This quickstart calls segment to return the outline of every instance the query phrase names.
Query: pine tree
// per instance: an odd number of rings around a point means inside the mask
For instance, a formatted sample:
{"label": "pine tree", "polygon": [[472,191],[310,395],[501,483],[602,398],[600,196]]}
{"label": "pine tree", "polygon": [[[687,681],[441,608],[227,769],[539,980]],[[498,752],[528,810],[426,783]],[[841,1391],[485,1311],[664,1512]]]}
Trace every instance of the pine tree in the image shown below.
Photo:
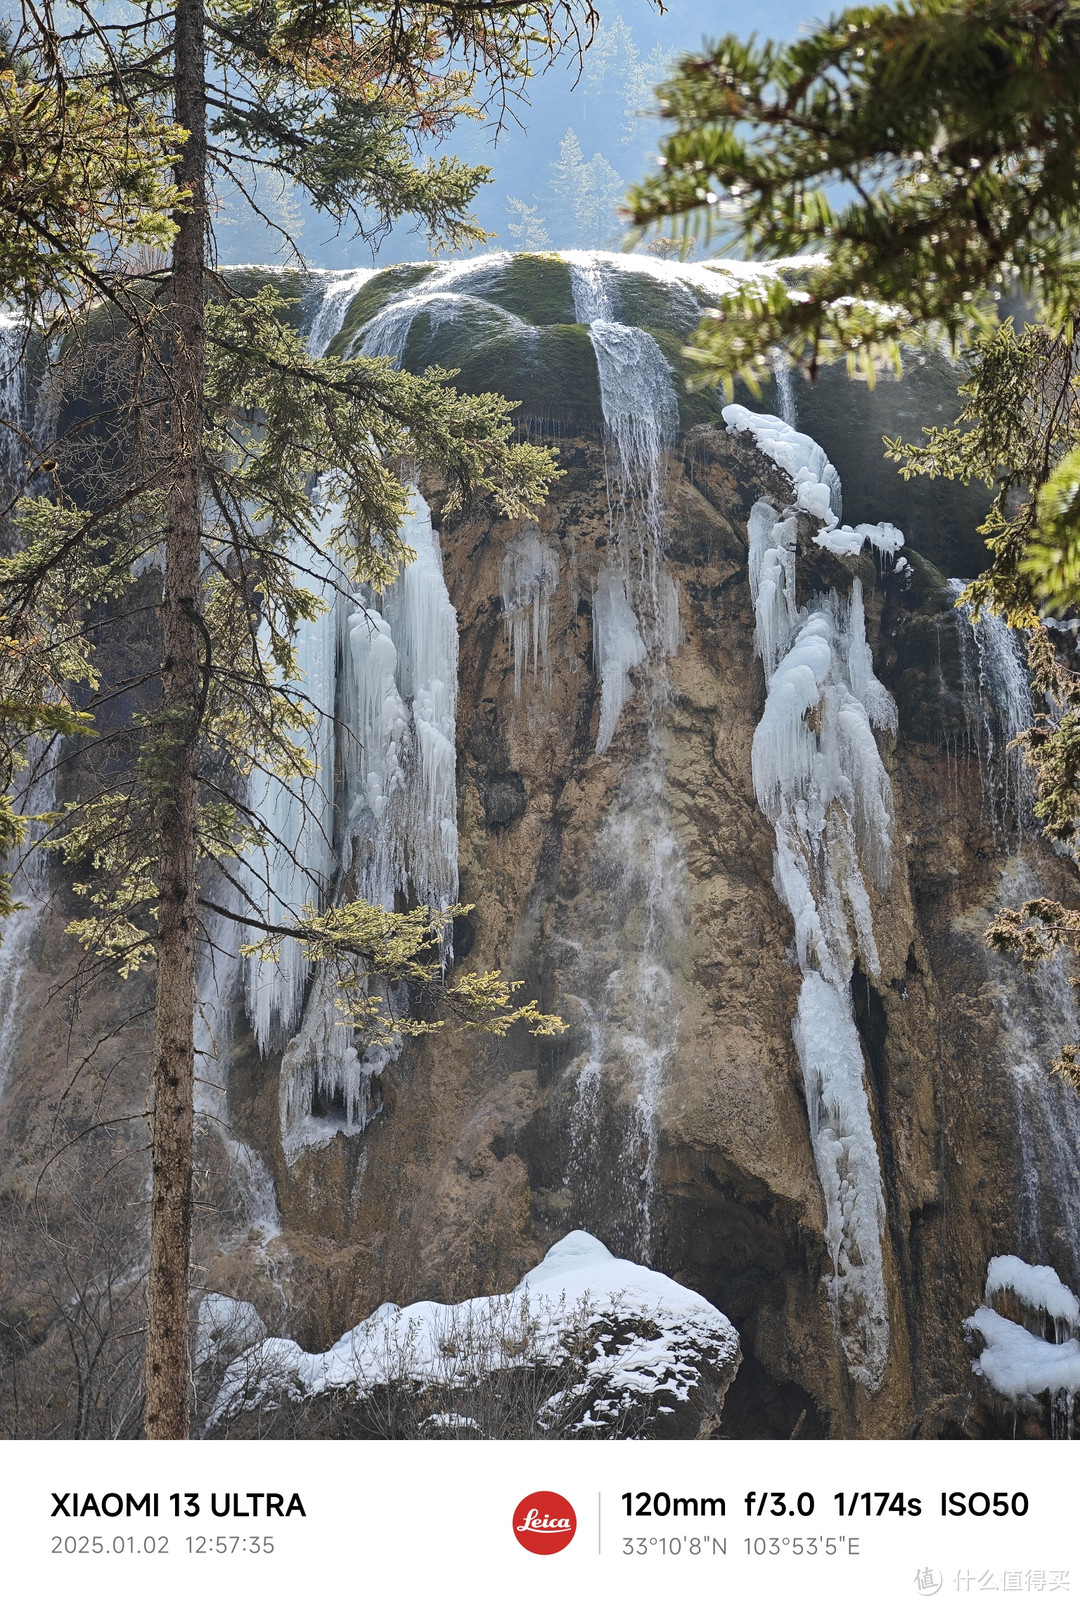
{"label": "pine tree", "polygon": [[[156,963],[156,1032],[151,1073],[152,1209],[148,1297],[146,1433],[154,1438],[188,1434],[188,1278],[191,1230],[195,980],[201,861],[227,862],[264,830],[221,779],[255,758],[285,774],[304,772],[295,733],[307,714],[281,686],[293,664],[292,633],[318,603],[293,577],[285,552],[295,536],[317,545],[308,484],[325,472],[341,509],[334,551],[351,583],[386,580],[407,552],[396,533],[406,496],[393,464],[407,457],[439,467],[455,496],[479,489],[514,516],[536,506],[554,469],[549,452],[513,440],[509,404],[499,397],[456,397],[438,371],[416,379],[383,361],[312,359],[290,329],[280,297],[268,289],[245,301],[215,271],[208,244],[214,172],[243,188],[245,171],[265,169],[303,187],[317,208],[371,236],[406,213],[420,216],[434,241],[458,248],[482,238],[467,209],[486,172],[445,157],[421,164],[413,156],[415,139],[449,129],[484,71],[514,82],[578,35],[573,5],[390,4],[354,13],[347,2],[303,7],[179,0],[167,14],[133,8],[124,20],[103,22],[85,5],[67,36],[34,34],[34,14],[21,46],[64,118],[81,97],[97,95],[102,116],[129,115],[141,138],[116,193],[142,211],[113,238],[172,245],[168,269],[147,278],[98,253],[92,234],[73,229],[60,280],[20,258],[27,304],[77,287],[111,303],[133,392],[112,437],[102,496],[73,496],[66,487],[26,497],[19,508],[25,547],[2,566],[9,675],[33,656],[45,705],[62,699],[73,667],[93,686],[93,631],[85,603],[120,597],[135,561],[163,543],[162,658],[156,698],[138,720],[136,763],[113,790],[69,811],[53,832],[67,859],[95,867],[84,889],[92,911],[75,929],[88,948],[131,971],[152,955]],[[431,954],[441,932],[423,910],[401,918],[353,904],[328,915],[298,910],[294,931],[316,957],[334,956],[348,980],[372,964],[442,998],[461,1015],[498,1031],[520,1017],[542,1032],[554,1025],[531,1005],[516,1008],[498,976],[472,977],[447,992]],[[26,239],[39,256],[59,207],[79,204],[77,163],[60,189],[32,201]],[[26,700],[6,703],[12,749],[27,732]],[[67,323],[74,339],[101,327],[99,308]],[[253,918],[251,936],[271,944],[285,934]],[[0,85],[27,127],[26,104],[4,79]]]}
{"label": "pine tree", "polygon": [[516,249],[527,252],[542,251],[549,247],[551,243],[545,220],[540,214],[538,208],[512,196],[508,196],[506,210],[511,220],[507,222],[506,227]]}

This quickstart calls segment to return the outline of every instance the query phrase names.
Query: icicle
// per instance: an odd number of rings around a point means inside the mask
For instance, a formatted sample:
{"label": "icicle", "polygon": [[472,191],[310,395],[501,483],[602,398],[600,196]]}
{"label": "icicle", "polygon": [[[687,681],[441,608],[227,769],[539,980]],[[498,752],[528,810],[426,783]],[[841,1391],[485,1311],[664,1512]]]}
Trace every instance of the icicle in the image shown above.
{"label": "icicle", "polygon": [[409,739],[410,716],[397,684],[398,655],[389,623],[374,607],[359,606],[346,617],[342,655],[344,667],[339,686],[339,707],[342,726],[343,784],[347,806],[342,858],[344,868],[354,867],[357,897],[389,909],[394,906],[395,894],[405,886],[404,830],[405,786],[405,749]]}
{"label": "icicle", "polygon": [[[439,911],[457,899],[456,705],[458,644],[456,614],[446,590],[439,547],[427,504],[413,487],[400,537],[417,555],[381,597],[381,609],[360,598],[351,610],[339,609],[341,673],[336,696],[341,728],[342,868],[351,871],[357,897],[391,909],[399,896]],[[323,968],[313,982],[300,1029],[283,1054],[280,1097],[283,1146],[290,1164],[302,1150],[327,1143],[335,1132],[359,1134],[375,1112],[370,1101],[373,1080],[397,1052],[396,1046],[358,1054],[349,1031],[338,1025],[332,973]]]}
{"label": "icicle", "polygon": [[871,1391],[880,1385],[888,1355],[889,1329],[882,1251],[885,1211],[878,1153],[867,1106],[862,1049],[852,1016],[849,990],[832,985],[812,969],[804,975],[793,1035],[803,1072],[813,1148],[826,1203],[826,1239],[834,1265],[833,1285],[842,1346],[852,1374]]}
{"label": "icicle", "polygon": [[[338,867],[334,846],[334,722],[336,691],[337,599],[345,578],[328,555],[321,560],[307,542],[296,538],[290,547],[289,560],[298,570],[300,582],[319,597],[324,609],[314,620],[301,620],[296,634],[297,688],[313,721],[300,743],[313,773],[306,777],[255,776],[250,783],[251,809],[268,826],[269,840],[265,851],[249,864],[248,881],[250,895],[269,925],[294,923],[308,904],[320,908],[330,894]],[[249,959],[246,977],[247,1010],[261,1054],[281,1045],[299,1025],[309,967],[298,944],[289,937],[282,944],[278,963]],[[348,273],[326,277],[321,303],[312,321],[308,347],[317,354],[334,338],[345,316],[352,294],[363,279]],[[323,506],[316,541],[324,553],[338,515],[335,505]]]}
{"label": "icicle", "polygon": [[506,631],[513,652],[515,697],[520,698],[523,674],[531,660],[533,680],[542,672],[544,690],[551,688],[551,672],[548,654],[551,599],[559,583],[560,567],[558,550],[543,541],[538,528],[534,526],[521,531],[509,541],[500,567],[500,593]]}
{"label": "icicle", "polygon": [[[1015,1255],[995,1257],[988,1264],[983,1306],[962,1324],[970,1340],[983,1346],[971,1369],[1014,1408],[1036,1413],[1044,1399],[1048,1407],[1052,1438],[1072,1438],[1075,1402],[1080,1392],[1080,1302],[1051,1266],[1029,1264]],[[994,1308],[997,1301],[1005,1302],[1009,1316]]]}
{"label": "icicle", "polygon": [[30,413],[25,350],[27,331],[24,320],[0,306],[0,491],[6,491],[4,502],[20,487],[26,475],[27,446],[25,437],[30,431]]}
{"label": "icicle", "polygon": [[325,1147],[338,1131],[349,1137],[361,1133],[378,1110],[372,1100],[372,1081],[391,1059],[391,1050],[382,1048],[361,1056],[353,1044],[351,1031],[341,1023],[332,973],[326,966],[318,971],[305,1009],[301,1028],[282,1055],[279,1088],[281,1134],[286,1163],[292,1165],[305,1149]]}

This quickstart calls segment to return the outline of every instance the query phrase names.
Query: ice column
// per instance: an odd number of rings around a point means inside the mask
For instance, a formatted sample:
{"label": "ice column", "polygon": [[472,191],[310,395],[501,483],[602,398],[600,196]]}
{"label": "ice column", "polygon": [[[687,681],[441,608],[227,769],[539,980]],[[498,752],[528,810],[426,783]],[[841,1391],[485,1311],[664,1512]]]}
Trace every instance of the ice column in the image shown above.
{"label": "ice column", "polygon": [[[795,596],[796,510],[781,518],[769,503],[758,501],[749,520],[749,579],[755,610],[755,646],[765,668],[767,702],[752,745],[753,780],[759,804],[776,829],[775,886],[794,920],[797,955],[803,978],[793,1037],[803,1074],[814,1156],[826,1206],[826,1236],[834,1268],[830,1288],[840,1344],[852,1374],[870,1390],[880,1387],[888,1355],[889,1329],[882,1246],[885,1212],[880,1163],[865,1084],[862,1049],[852,1010],[850,983],[856,957],[869,977],[880,973],[871,909],[870,886],[888,887],[892,868],[892,796],[872,728],[896,728],[893,700],[874,675],[865,629],[861,581],[854,578],[850,600],[831,592],[799,610]],[[820,487],[830,511],[834,476],[817,445],[769,417],[753,432],[789,473],[807,470],[797,489]],[[732,428],[748,428],[742,416],[727,419]]]}
{"label": "ice column", "polygon": [[[338,513],[334,504],[322,505],[316,547],[297,537],[288,555],[302,584],[319,598],[324,608],[317,618],[299,622],[295,644],[297,668],[296,690],[303,699],[311,724],[299,739],[311,774],[289,778],[258,774],[249,785],[253,812],[267,823],[269,837],[265,851],[248,859],[249,892],[268,925],[295,922],[306,905],[321,906],[331,894],[339,866],[334,843],[334,781],[336,673],[338,599],[345,577],[325,552]],[[296,941],[285,939],[277,963],[254,959],[246,963],[246,1008],[262,1054],[282,1045],[299,1025],[309,968]],[[308,338],[309,349],[320,355],[341,327],[352,295],[368,275],[365,271],[325,277]]]}
{"label": "ice column", "polygon": [[[339,857],[342,872],[351,872],[356,897],[393,909],[398,896],[438,911],[455,903],[458,889],[456,768],[457,618],[446,589],[439,545],[426,503],[414,486],[400,534],[417,556],[377,600],[369,594],[338,610],[340,671],[337,688],[341,765],[338,777],[341,818]],[[373,1114],[372,1082],[394,1055],[389,1047],[358,1054],[349,1031],[339,1024],[333,974],[324,967],[313,980],[300,1029],[285,1051],[281,1071],[281,1129],[286,1159],[291,1163],[302,1150],[327,1144],[335,1132],[360,1133]]]}
{"label": "ice column", "polygon": [[405,776],[402,836],[409,891],[414,900],[437,910],[451,905],[457,897],[456,709],[458,677],[458,619],[446,589],[439,543],[426,502],[414,487],[401,535],[417,554],[383,596],[383,611],[397,649],[397,684],[400,696],[411,712],[412,736]]}
{"label": "ice column", "polygon": [[[306,905],[321,906],[331,892],[337,866],[334,848],[334,727],[336,628],[335,613],[336,587],[331,563],[323,564],[305,543],[295,542],[289,559],[309,573],[302,575],[304,584],[320,598],[325,608],[317,618],[299,623],[295,644],[298,671],[295,691],[301,696],[312,723],[300,739],[311,774],[288,778],[258,774],[249,785],[253,812],[267,824],[268,842],[261,854],[249,856],[248,885],[264,919],[270,926],[296,922]],[[246,979],[247,1009],[262,1054],[282,1044],[299,1022],[309,967],[296,941],[286,938],[277,962],[249,959]],[[328,535],[337,515],[334,507],[324,508],[320,532]]]}

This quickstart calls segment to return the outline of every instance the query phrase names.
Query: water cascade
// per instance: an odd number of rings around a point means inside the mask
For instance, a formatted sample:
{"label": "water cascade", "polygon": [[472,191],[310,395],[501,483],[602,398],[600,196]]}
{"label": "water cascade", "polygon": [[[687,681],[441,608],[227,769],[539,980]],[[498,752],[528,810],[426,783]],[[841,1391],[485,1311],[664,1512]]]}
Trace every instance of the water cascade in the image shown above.
{"label": "water cascade", "polygon": [[386,356],[401,365],[414,319],[423,311],[431,317],[433,329],[455,320],[468,311],[480,320],[480,324],[494,330],[509,329],[521,338],[527,338],[533,331],[522,319],[479,294],[510,261],[508,253],[492,253],[482,258],[435,265],[420,284],[396,297],[370,319],[361,332],[356,349],[361,356]]}
{"label": "water cascade", "polygon": [[791,371],[781,352],[777,350],[774,354],[773,369],[775,383],[782,421],[793,431],[797,430],[798,420]]}
{"label": "water cascade", "polygon": [[[1073,1282],[1080,1282],[1080,1097],[1073,1088],[1047,1075],[1047,1068],[1064,1043],[1080,1042],[1080,1018],[1064,957],[1059,955],[1052,964],[1040,967],[1030,976],[1018,976],[1009,960],[989,961],[998,981],[1018,1144],[1018,1249],[1030,1260],[1049,1260]],[[1036,831],[1033,778],[1014,739],[1034,722],[1035,712],[1019,635],[1000,617],[984,613],[974,621],[968,608],[956,611],[967,744],[978,762],[984,820],[1007,852],[997,891],[997,902],[1013,908],[1027,900],[1054,894],[1041,874],[1031,838]],[[951,579],[948,593],[956,601],[965,582]]]}
{"label": "water cascade", "polygon": [[587,326],[596,360],[604,420],[608,504],[614,551],[598,576],[594,601],[594,659],[601,686],[601,710],[596,751],[607,750],[631,688],[629,672],[650,654],[663,661],[677,646],[678,601],[670,575],[663,565],[662,476],[664,454],[673,445],[678,427],[678,406],[671,367],[649,332],[614,320],[619,271],[605,253],[565,253],[570,264],[575,316]]}
{"label": "water cascade", "polygon": [[[802,983],[792,1034],[802,1071],[814,1155],[826,1205],[826,1237],[833,1264],[830,1292],[841,1347],[853,1376],[872,1391],[881,1386],[890,1347],[883,1249],[885,1213],[881,1165],[865,1083],[862,1046],[852,1010],[851,983],[856,958],[871,979],[881,972],[873,925],[871,888],[887,891],[892,875],[892,796],[873,730],[896,731],[896,707],[875,675],[866,638],[861,581],[855,576],[848,599],[829,592],[798,608],[795,590],[797,507],[825,520],[824,535],[849,547],[856,532],[838,530],[839,478],[817,445],[777,420],[731,406],[723,414],[731,430],[750,429],[761,447],[791,475],[797,504],[782,516],[765,500],[755,503],[749,521],[749,577],[756,618],[755,647],[765,672],[767,701],[753,740],[753,780],[758,803],[775,828],[775,889],[792,915]],[[895,551],[900,534],[887,525],[866,533],[878,545]]]}
{"label": "water cascade", "polygon": [[24,433],[29,431],[30,413],[26,359],[26,330],[24,322],[10,311],[0,308],[0,421],[0,491],[5,505],[24,477],[24,465],[27,454]]}
{"label": "water cascade", "polygon": [[595,581],[593,597],[593,659],[601,690],[596,753],[607,752],[633,689],[631,670],[644,669],[645,750],[622,786],[601,833],[596,849],[612,888],[611,927],[582,945],[580,1007],[589,1024],[589,1049],[576,1069],[568,1182],[590,1220],[602,1097],[605,1085],[616,1090],[624,1111],[624,1170],[617,1189],[627,1191],[617,1210],[631,1250],[647,1262],[653,1253],[658,1108],[667,1063],[677,1047],[679,1021],[668,957],[681,929],[683,867],[665,803],[663,725],[669,696],[665,663],[679,643],[678,594],[664,561],[663,459],[677,437],[678,407],[672,371],[656,340],[644,330],[616,321],[624,262],[607,254],[568,252],[575,317],[588,328],[599,376],[611,547]]}
{"label": "water cascade", "polygon": [[[1002,617],[983,611],[976,619],[969,605],[957,608],[963,707],[967,716],[966,744],[977,756],[984,803],[992,829],[1002,843],[1017,849],[1025,832],[1035,828],[1031,779],[1021,751],[1013,744],[1017,735],[1031,726],[1034,719],[1032,696],[1020,641]],[[948,583],[948,595],[956,603],[967,582],[952,578]]]}

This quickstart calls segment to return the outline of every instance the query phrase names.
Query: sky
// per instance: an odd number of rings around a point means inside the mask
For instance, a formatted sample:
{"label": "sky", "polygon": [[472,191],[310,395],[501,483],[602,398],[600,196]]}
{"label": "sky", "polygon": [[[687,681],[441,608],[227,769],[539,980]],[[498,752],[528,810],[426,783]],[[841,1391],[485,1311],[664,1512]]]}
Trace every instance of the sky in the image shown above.
{"label": "sky", "polygon": [[[645,0],[596,0],[602,24],[580,72],[575,61],[558,62],[531,84],[528,104],[516,104],[516,118],[500,130],[492,124],[461,123],[451,139],[431,148],[433,154],[455,153],[468,162],[491,166],[493,178],[478,197],[475,215],[492,236],[488,249],[555,249],[573,247],[618,247],[621,231],[617,209],[627,187],[647,174],[662,132],[662,123],[649,113],[654,88],[671,60],[729,32],[784,39],[794,37],[815,14],[806,12],[805,0],[755,0],[755,4],[701,4],[694,0],[669,0],[662,16]],[[370,245],[339,234],[295,195],[263,195],[262,202],[290,228],[311,267],[339,268],[425,259],[430,255],[423,234],[400,225],[373,255]],[[281,260],[281,244],[237,209],[229,209],[217,222],[218,245],[223,262]]]}

